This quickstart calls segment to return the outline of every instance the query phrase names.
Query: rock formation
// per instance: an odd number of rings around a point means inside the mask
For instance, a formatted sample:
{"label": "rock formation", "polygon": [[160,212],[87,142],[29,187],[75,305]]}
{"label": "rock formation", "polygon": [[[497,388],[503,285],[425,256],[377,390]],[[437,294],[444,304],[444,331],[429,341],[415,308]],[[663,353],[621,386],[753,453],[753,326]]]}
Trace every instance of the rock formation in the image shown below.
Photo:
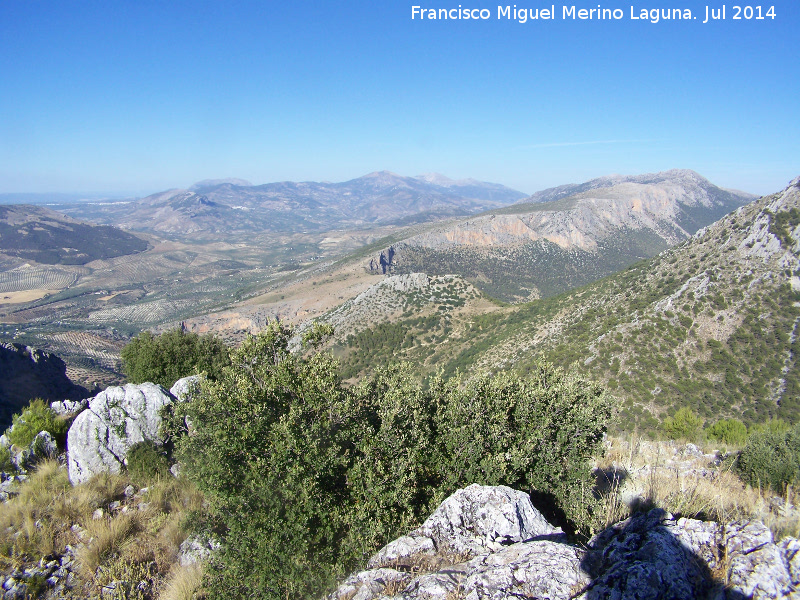
{"label": "rock formation", "polygon": [[675,517],[660,509],[638,514],[601,532],[584,547],[571,544],[560,530],[550,525],[532,505],[528,495],[508,488],[472,485],[450,496],[421,527],[383,547],[369,562],[367,570],[349,576],[327,600],[370,600],[374,598],[394,598],[408,600],[462,598],[470,600],[513,598],[584,599],[694,599],[795,598],[800,578],[800,541],[792,538],[776,543],[770,530],[760,522],[742,522],[725,525]]}
{"label": "rock formation", "polygon": [[136,384],[127,384],[121,387],[109,387],[89,401],[88,408],[78,415],[68,432],[67,451],[69,479],[74,484],[86,481],[96,474],[102,472],[118,473],[124,465],[128,451],[134,444],[147,440],[162,443],[159,430],[162,420],[160,414],[161,409],[172,401],[170,394],[160,386],[150,383]]}

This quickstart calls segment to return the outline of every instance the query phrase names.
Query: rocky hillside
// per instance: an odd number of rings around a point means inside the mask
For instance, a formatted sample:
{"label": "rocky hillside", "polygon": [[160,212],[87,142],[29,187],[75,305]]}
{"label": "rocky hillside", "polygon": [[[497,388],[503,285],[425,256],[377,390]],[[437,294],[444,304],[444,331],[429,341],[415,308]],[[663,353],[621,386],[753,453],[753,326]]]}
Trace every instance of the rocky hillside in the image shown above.
{"label": "rocky hillside", "polygon": [[83,223],[42,207],[27,205],[0,206],[0,254],[44,264],[82,265],[95,260],[112,258],[140,252],[149,248],[146,241],[116,227],[95,225]]}
{"label": "rocky hillside", "polygon": [[136,230],[146,230],[178,236],[203,235],[214,238],[239,233],[286,233],[316,231],[390,223],[407,224],[448,216],[470,214],[510,204],[522,198],[524,194],[500,185],[469,180],[454,181],[437,174],[412,178],[384,171],[369,174],[353,180],[339,183],[317,182],[282,182],[253,186],[239,180],[207,181],[186,190],[170,190],[135,201],[100,205],[85,203],[62,208],[70,213]]}
{"label": "rocky hillside", "polygon": [[79,400],[89,396],[88,390],[73,383],[66,375],[66,365],[58,356],[36,349],[16,344],[0,343],[0,430],[5,430],[11,423],[13,415],[19,412],[34,398],[41,398],[48,401]]}
{"label": "rocky hillside", "polygon": [[750,200],[751,196],[718,188],[692,171],[675,170],[661,173],[629,177],[611,177],[540,192],[523,203],[495,210],[422,233],[394,244],[381,255],[373,257],[368,267],[398,273],[458,274],[468,279],[489,294],[506,301],[515,302],[550,296],[590,282],[620,270],[642,258],[650,257],[687,238],[698,230]]}
{"label": "rocky hillside", "polygon": [[[668,251],[582,289],[540,301],[450,321],[447,335],[426,344],[424,333],[415,344],[394,343],[379,326],[362,332],[344,359],[353,373],[367,368],[358,354],[358,344],[370,343],[373,361],[406,358],[429,370],[444,366],[445,370],[510,367],[524,370],[539,353],[560,364],[569,366],[606,383],[622,403],[621,428],[654,428],[658,419],[686,405],[705,418],[737,417],[753,423],[777,416],[795,422],[800,416],[800,370],[797,363],[797,325],[800,320],[800,182],[799,178],[780,193],[760,199],[737,210]],[[402,319],[393,325],[401,332],[409,328]]]}

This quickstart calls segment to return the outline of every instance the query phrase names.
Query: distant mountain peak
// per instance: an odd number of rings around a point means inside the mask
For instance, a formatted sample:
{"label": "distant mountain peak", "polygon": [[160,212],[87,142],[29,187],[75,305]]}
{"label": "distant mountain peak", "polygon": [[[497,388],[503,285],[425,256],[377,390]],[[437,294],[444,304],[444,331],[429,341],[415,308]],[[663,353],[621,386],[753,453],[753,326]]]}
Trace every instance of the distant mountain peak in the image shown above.
{"label": "distant mountain peak", "polygon": [[188,189],[193,190],[197,190],[205,188],[228,184],[243,187],[253,187],[252,183],[246,180],[237,178],[224,178],[222,179],[208,179],[197,182]]}
{"label": "distant mountain peak", "polygon": [[457,182],[456,181],[448,177],[438,173],[433,172],[415,176],[416,179],[437,185],[447,187]]}

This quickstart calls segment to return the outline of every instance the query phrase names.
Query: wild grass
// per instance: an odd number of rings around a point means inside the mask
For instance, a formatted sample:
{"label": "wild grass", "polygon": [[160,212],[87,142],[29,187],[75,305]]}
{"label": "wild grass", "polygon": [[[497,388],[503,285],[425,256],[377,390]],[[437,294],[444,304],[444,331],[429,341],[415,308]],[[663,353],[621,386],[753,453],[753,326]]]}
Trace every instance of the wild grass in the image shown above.
{"label": "wild grass", "polygon": [[[125,490],[132,482],[124,475],[100,475],[83,484],[73,487],[69,482],[66,470],[55,461],[45,461],[19,489],[19,494],[0,506],[0,570],[29,566],[44,557],[63,553],[67,543],[76,549],[77,597],[91,597],[104,593],[116,599],[135,600],[156,597],[162,587],[166,589],[167,581],[180,580],[173,585],[189,589],[190,571],[179,576],[173,572],[181,544],[187,536],[187,515],[202,510],[203,496],[189,481],[168,476],[152,478],[135,496],[125,496]],[[199,590],[199,583],[191,589]]]}
{"label": "wild grass", "polygon": [[202,590],[203,576],[203,565],[196,563],[188,566],[175,565],[171,571],[159,597],[159,600],[198,600],[205,597]]}
{"label": "wild grass", "polygon": [[598,526],[602,528],[628,517],[635,511],[658,507],[678,516],[727,523],[740,520],[759,519],[772,529],[776,539],[787,536],[797,536],[800,531],[800,513],[790,508],[792,489],[788,490],[783,502],[768,490],[754,488],[743,483],[732,470],[732,460],[720,460],[723,453],[711,443],[695,452],[691,447],[673,442],[652,441],[633,435],[626,438],[609,438],[605,456],[597,462],[600,484],[603,512],[598,518]]}

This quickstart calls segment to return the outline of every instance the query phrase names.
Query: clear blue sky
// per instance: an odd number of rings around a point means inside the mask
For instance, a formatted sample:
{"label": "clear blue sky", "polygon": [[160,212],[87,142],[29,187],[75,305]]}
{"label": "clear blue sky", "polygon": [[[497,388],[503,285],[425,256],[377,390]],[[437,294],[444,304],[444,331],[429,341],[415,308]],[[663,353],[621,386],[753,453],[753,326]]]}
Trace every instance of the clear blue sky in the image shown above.
{"label": "clear blue sky", "polygon": [[[383,169],[407,175],[436,171],[455,178],[469,177],[499,182],[526,192],[612,173],[629,174],[690,167],[720,185],[760,193],[775,192],[800,173],[800,2],[776,0],[775,19],[733,21],[732,4],[726,2],[727,20],[703,24],[706,4],[690,0],[651,0],[645,7],[690,8],[698,18],[693,21],[631,21],[631,3],[599,3],[604,8],[622,8],[624,20],[561,20],[561,6],[597,7],[598,2],[556,2],[557,20],[520,22],[497,18],[497,3],[460,1],[462,6],[490,9],[490,21],[411,21],[411,6],[458,8],[459,2],[383,1],[202,2],[134,0],[72,1],[0,0],[0,192],[98,191],[147,192],[189,185],[202,178],[241,177],[256,183],[284,180],[345,180]],[[517,2],[519,8],[546,8],[554,2]]]}

